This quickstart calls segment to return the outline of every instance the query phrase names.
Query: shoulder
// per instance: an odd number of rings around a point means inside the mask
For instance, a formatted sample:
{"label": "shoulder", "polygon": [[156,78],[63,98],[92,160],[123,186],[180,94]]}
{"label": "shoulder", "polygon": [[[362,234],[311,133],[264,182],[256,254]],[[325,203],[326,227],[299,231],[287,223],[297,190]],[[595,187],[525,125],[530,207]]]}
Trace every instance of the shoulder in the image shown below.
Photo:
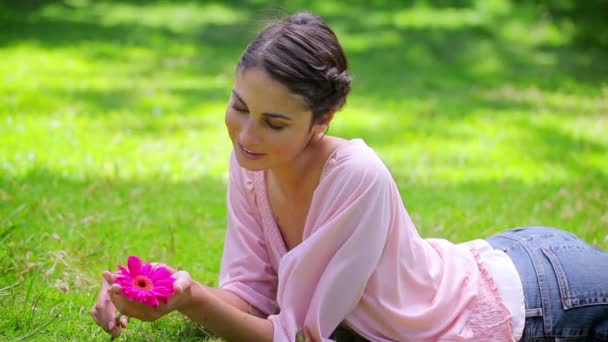
{"label": "shoulder", "polygon": [[393,183],[393,178],[386,166],[376,152],[361,139],[354,139],[346,142],[337,148],[327,161],[322,177],[323,179],[344,184],[346,182],[382,184],[386,185]]}

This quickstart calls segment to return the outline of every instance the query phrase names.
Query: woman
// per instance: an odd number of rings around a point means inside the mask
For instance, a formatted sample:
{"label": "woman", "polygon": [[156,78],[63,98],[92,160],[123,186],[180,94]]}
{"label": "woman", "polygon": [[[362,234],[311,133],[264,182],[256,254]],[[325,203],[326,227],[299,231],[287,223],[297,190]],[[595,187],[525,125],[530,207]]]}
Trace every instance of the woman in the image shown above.
{"label": "woman", "polygon": [[346,140],[324,134],[335,113],[344,105],[351,85],[346,58],[334,33],[318,16],[302,12],[266,28],[245,50],[236,71],[234,86],[225,119],[234,150],[230,163],[228,195],[228,225],[218,289],[195,282],[185,271],[176,272],[175,294],[156,310],[123,297],[112,273],[104,272],[104,285],[92,313],[96,322],[116,337],[127,324],[127,316],[152,321],[175,309],[228,341],[294,341],[299,335],[314,341],[343,340],[398,341],[528,341],[539,339],[608,340],[608,254],[589,246],[571,234],[555,229],[534,227],[511,230],[488,239],[455,244],[442,239],[421,239],[404,206],[393,178],[377,155],[360,139]]}

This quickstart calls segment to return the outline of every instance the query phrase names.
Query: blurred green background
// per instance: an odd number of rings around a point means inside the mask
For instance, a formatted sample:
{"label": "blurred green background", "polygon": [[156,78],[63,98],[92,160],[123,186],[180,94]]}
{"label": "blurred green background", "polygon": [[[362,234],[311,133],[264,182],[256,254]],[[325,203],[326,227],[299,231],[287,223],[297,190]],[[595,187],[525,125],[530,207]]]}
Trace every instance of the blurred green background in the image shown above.
{"label": "blurred green background", "polygon": [[[448,238],[457,242],[489,235],[509,227],[538,224],[562,227],[603,248],[608,248],[608,23],[608,1],[526,0],[364,1],[147,1],[32,0],[0,2],[0,272],[0,340],[108,340],[88,316],[100,284],[100,274],[133,254],[148,260],[159,260],[187,270],[205,284],[215,285],[223,243],[227,162],[231,147],[224,129],[223,116],[239,54],[268,20],[306,9],[322,16],[338,34],[348,56],[354,80],[352,96],[332,124],[329,134],[363,138],[379,153],[393,173],[412,218],[424,236]],[[121,339],[132,341],[203,340],[206,334],[174,314],[153,324],[132,323]]]}

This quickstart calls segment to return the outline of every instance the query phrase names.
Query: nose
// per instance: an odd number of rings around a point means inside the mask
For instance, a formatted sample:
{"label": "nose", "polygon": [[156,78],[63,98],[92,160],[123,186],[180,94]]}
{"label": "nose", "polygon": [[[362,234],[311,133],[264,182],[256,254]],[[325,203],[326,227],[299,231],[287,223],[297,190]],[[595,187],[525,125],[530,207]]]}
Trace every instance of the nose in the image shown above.
{"label": "nose", "polygon": [[254,146],[262,141],[259,130],[258,126],[253,119],[249,119],[242,123],[241,129],[239,133],[239,143],[247,147],[251,147]]}

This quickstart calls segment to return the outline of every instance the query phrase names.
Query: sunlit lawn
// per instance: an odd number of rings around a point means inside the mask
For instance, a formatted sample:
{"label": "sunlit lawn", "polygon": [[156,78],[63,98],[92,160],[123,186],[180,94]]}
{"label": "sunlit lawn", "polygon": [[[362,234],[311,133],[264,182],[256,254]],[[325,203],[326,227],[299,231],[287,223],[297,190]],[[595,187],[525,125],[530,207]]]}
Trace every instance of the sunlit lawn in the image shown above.
{"label": "sunlit lawn", "polygon": [[[260,0],[245,6],[223,3],[111,1],[38,1],[40,7],[0,7],[0,299],[0,339],[63,340],[108,340],[88,315],[100,284],[100,274],[135,253],[147,260],[160,260],[187,270],[200,281],[213,286],[216,282],[225,224],[225,182],[230,146],[224,131],[223,114],[239,54],[266,18],[279,12]],[[364,138],[380,154],[394,174],[410,214],[423,235],[460,241],[489,235],[509,227],[538,224],[562,227],[603,248],[608,248],[608,72],[608,52],[579,47],[571,42],[571,32],[505,0],[473,1],[471,6],[449,7],[369,5],[362,0],[356,7],[318,0],[301,7],[296,1],[282,7],[288,12],[306,7],[324,16],[337,32],[350,58],[354,84],[353,96],[331,125],[330,134]],[[202,332],[175,313],[151,325],[134,322],[124,335],[126,340],[204,340]]]}

